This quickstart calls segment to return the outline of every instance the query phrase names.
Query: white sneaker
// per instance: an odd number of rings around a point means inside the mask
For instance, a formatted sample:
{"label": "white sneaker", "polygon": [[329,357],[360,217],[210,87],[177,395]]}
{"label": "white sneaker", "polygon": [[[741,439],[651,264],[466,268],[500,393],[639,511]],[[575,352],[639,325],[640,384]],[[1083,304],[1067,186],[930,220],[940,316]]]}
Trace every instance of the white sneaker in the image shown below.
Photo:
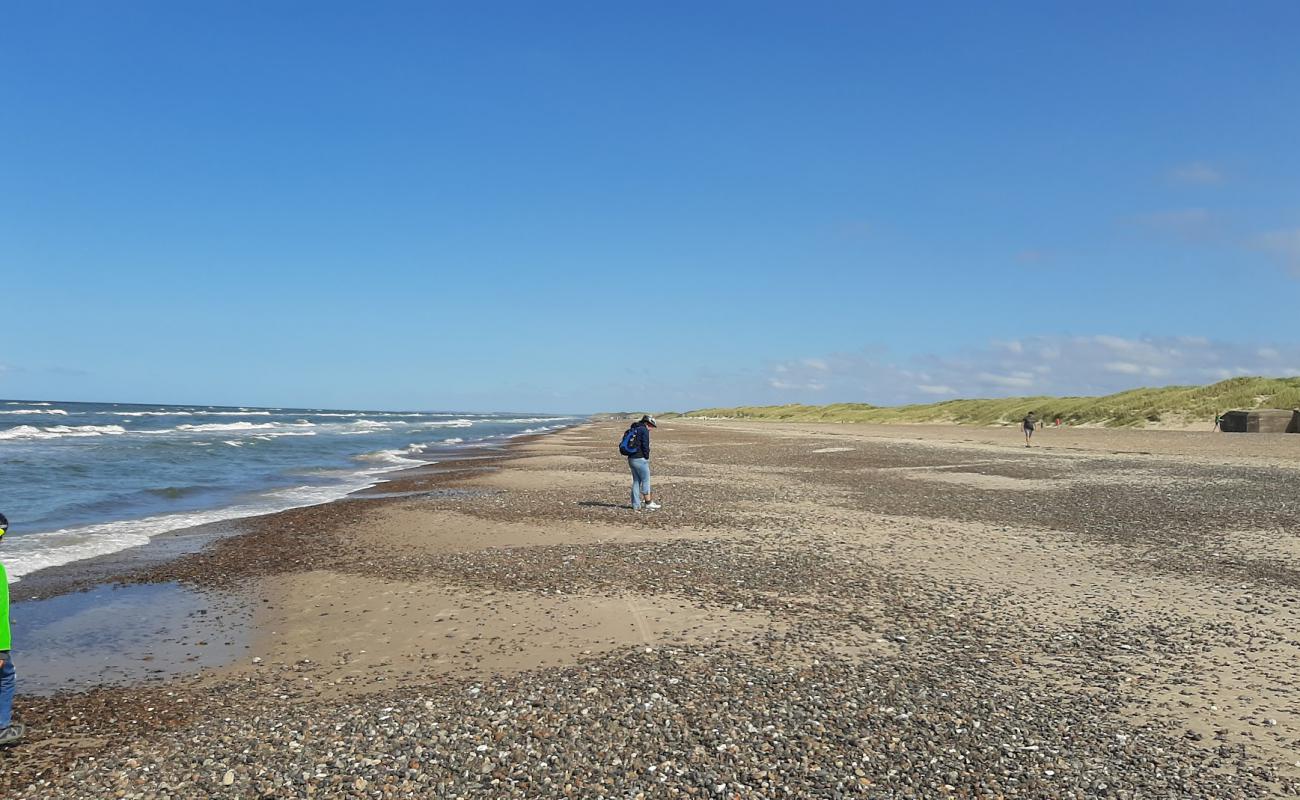
{"label": "white sneaker", "polygon": [[662,507],[661,504],[654,502],[650,502],[644,507],[651,511],[660,509]]}

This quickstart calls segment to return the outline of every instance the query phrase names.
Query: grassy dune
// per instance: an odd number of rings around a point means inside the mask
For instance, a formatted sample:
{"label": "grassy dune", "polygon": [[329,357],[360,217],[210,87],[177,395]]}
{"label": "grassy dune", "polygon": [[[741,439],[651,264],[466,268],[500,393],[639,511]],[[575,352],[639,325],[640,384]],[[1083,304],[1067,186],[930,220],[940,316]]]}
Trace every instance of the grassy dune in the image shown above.
{"label": "grassy dune", "polygon": [[893,423],[941,422],[977,425],[1009,424],[1019,422],[1031,409],[1048,422],[1059,416],[1069,425],[1087,424],[1114,427],[1210,422],[1216,413],[1232,409],[1273,408],[1300,408],[1300,377],[1282,378],[1240,377],[1205,386],[1176,386],[1135,389],[1101,397],[1017,397],[997,399],[953,400],[935,403],[886,407],[849,403],[814,406],[795,404],[788,405],[701,409],[680,415],[688,417],[736,418],[764,420]]}

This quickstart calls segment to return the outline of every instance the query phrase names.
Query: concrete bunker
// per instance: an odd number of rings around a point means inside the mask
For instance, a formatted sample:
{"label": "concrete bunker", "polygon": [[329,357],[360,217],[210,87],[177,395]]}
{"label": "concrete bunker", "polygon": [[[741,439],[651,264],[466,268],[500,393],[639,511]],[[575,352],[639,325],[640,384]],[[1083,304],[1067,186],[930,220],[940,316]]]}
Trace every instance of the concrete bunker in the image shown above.
{"label": "concrete bunker", "polygon": [[1223,432],[1242,433],[1300,433],[1300,410],[1266,409],[1236,410],[1226,412],[1221,419],[1220,428]]}

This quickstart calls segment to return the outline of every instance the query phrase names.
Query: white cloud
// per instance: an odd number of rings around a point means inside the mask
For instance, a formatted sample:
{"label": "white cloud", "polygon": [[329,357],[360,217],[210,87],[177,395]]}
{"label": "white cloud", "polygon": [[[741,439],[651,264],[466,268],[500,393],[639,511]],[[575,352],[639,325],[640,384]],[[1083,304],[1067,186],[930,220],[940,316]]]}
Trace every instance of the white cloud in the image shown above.
{"label": "white cloud", "polygon": [[[1125,352],[1134,349],[1137,345],[1136,341],[1108,335],[1099,335],[1092,337],[1092,341],[1104,348],[1119,352]],[[1075,340],[1080,343],[1085,343],[1089,340],[1086,337]]]}
{"label": "white cloud", "polygon": [[1172,182],[1190,185],[1214,185],[1222,183],[1226,177],[1222,170],[1206,162],[1198,161],[1175,166],[1168,171],[1167,176]]}
{"label": "white cloud", "polygon": [[1010,374],[999,374],[988,372],[980,372],[976,377],[983,383],[1002,388],[1013,389],[1028,389],[1034,385],[1034,376],[1021,372]]}
{"label": "white cloud", "polygon": [[799,382],[793,382],[773,378],[768,380],[768,385],[772,388],[780,390],[820,391],[826,388],[824,384],[819,383],[815,381]]}
{"label": "white cloud", "polygon": [[916,389],[921,392],[928,395],[953,395],[957,394],[957,390],[949,386],[945,385],[917,384]]}
{"label": "white cloud", "polygon": [[1086,395],[1105,394],[1145,385],[1200,384],[1243,375],[1285,376],[1300,374],[1292,365],[1300,363],[1300,342],[1243,343],[1208,340],[1202,337],[1154,337],[1132,338],[1104,334],[1089,336],[1027,336],[1014,342],[996,341],[978,347],[892,359],[880,351],[823,355],[768,364],[763,397],[735,396],[731,402],[828,402],[851,401],[885,404],[931,401],[937,397],[995,397],[1019,395]]}
{"label": "white cloud", "polygon": [[[1169,370],[1165,367],[1149,364],[1144,365],[1128,362],[1109,362],[1102,365],[1103,369],[1109,372],[1125,375],[1143,375],[1155,378],[1163,377],[1169,374]],[[1167,353],[1172,357],[1177,357],[1177,351],[1171,351]]]}

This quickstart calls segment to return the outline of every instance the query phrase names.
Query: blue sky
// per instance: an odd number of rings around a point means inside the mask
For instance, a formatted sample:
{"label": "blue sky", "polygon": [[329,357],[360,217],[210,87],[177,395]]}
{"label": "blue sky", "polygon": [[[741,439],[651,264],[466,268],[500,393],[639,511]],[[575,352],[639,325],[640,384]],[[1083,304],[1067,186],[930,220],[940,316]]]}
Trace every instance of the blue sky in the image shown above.
{"label": "blue sky", "polygon": [[1300,373],[1300,147],[1300,6],[1290,2],[1097,4],[723,3],[66,3],[11,6],[0,34],[0,263],[7,304],[0,344],[0,397],[358,407],[564,410],[677,409],[735,403],[929,400],[955,396],[1110,391],[1148,383],[1205,382],[1236,373]]}

